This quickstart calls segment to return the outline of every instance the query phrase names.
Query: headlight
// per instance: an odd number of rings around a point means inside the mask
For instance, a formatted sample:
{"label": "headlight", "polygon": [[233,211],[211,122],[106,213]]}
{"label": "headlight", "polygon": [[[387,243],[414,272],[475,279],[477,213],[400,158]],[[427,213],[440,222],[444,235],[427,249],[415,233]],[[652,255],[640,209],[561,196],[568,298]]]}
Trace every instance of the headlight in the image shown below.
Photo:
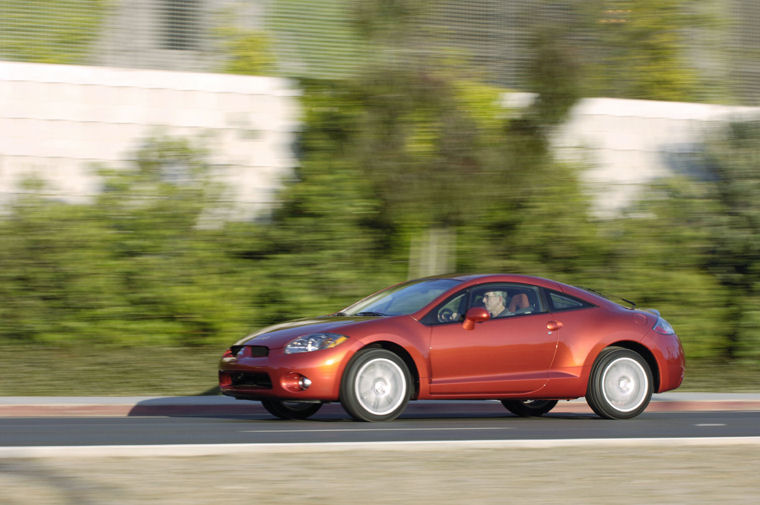
{"label": "headlight", "polygon": [[287,344],[285,348],[285,353],[288,354],[314,351],[332,348],[346,341],[348,337],[343,335],[331,333],[319,333],[300,337]]}

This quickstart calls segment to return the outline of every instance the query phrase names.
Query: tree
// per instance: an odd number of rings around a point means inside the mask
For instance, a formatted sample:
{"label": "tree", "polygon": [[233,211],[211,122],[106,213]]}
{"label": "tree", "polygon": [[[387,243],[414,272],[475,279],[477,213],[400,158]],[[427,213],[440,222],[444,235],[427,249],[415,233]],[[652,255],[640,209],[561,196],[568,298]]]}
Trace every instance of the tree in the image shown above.
{"label": "tree", "polygon": [[605,228],[613,246],[609,257],[610,273],[605,280],[612,284],[629,278],[627,297],[662,310],[677,329],[689,357],[699,359],[717,359],[756,365],[760,356],[760,309],[760,207],[755,196],[760,189],[760,174],[756,168],[760,155],[760,121],[735,122],[717,129],[706,136],[700,166],[690,177],[682,176],[659,182],[633,211],[637,217],[609,222]]}
{"label": "tree", "polygon": [[167,138],[149,139],[137,153],[131,169],[101,169],[103,189],[93,202],[74,205],[33,194],[18,199],[0,221],[0,295],[5,301],[0,308],[0,341],[136,345],[141,344],[172,344],[195,345],[228,340],[228,335],[242,334],[255,319],[251,308],[260,284],[254,279],[255,271],[242,271],[232,232],[254,236],[254,226],[228,228],[222,224],[207,226],[206,213],[219,205],[222,188],[211,182],[204,152],[186,141]]}
{"label": "tree", "polygon": [[336,311],[373,289],[378,289],[399,279],[399,272],[403,272],[404,264],[395,262],[396,228],[385,218],[382,203],[375,195],[372,185],[361,173],[347,153],[354,134],[359,109],[350,90],[340,83],[324,81],[304,81],[302,105],[304,126],[299,142],[300,162],[296,168],[293,180],[287,181],[270,219],[261,225],[266,231],[267,249],[252,257],[256,261],[248,266],[268,272],[267,295],[275,304],[271,312],[271,322],[311,314],[315,315]]}
{"label": "tree", "polygon": [[727,339],[725,353],[728,357],[757,361],[760,357],[760,274],[760,204],[756,196],[760,190],[760,174],[757,163],[760,158],[760,121],[733,122],[722,131],[707,139],[705,156],[708,168],[715,178],[708,182],[717,211],[705,214],[704,218],[712,239],[705,267],[727,288],[728,295],[723,303],[729,314],[724,322],[727,329]]}
{"label": "tree", "polygon": [[90,53],[90,47],[100,34],[100,26],[104,17],[107,0],[39,0],[32,2],[21,0],[4,0],[0,4],[0,58],[5,59],[43,63],[82,64]]}
{"label": "tree", "polygon": [[602,223],[602,234],[607,240],[608,253],[606,258],[604,273],[599,279],[599,289],[635,301],[639,307],[651,307],[657,309],[673,325],[682,341],[688,360],[709,360],[723,354],[727,335],[724,322],[727,315],[726,299],[730,298],[726,289],[704,266],[712,242],[711,231],[705,224],[705,216],[719,211],[703,182],[681,176],[656,182],[646,193],[646,197],[631,209],[628,215]]}
{"label": "tree", "polygon": [[699,32],[710,29],[710,18],[697,10],[691,2],[680,0],[595,0],[579,3],[582,14],[577,38],[583,39],[586,81],[585,96],[597,96],[676,101],[692,101],[700,96],[700,78],[696,69],[689,61],[689,49],[694,45],[692,39],[700,36]]}

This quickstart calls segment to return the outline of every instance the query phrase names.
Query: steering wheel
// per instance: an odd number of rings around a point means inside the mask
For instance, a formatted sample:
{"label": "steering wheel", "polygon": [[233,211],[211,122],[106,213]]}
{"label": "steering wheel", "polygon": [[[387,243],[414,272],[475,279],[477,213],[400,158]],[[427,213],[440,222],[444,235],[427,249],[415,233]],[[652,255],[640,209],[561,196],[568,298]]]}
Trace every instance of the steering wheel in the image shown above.
{"label": "steering wheel", "polygon": [[438,312],[438,321],[441,322],[448,322],[453,321],[454,316],[454,312],[451,309],[445,308]]}

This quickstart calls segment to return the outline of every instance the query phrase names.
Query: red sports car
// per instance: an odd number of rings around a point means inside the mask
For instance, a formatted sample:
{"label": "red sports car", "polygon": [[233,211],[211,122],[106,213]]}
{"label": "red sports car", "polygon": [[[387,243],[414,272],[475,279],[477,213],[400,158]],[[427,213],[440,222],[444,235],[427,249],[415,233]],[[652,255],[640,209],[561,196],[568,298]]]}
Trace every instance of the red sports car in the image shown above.
{"label": "red sports car", "polygon": [[524,417],[546,414],[560,400],[584,397],[595,413],[604,418],[619,419],[637,417],[647,406],[653,393],[678,388],[684,376],[684,351],[671,325],[655,311],[629,309],[590,291],[546,279],[519,275],[463,275],[420,279],[386,288],[334,314],[289,322],[266,328],[239,341],[225,352],[220,363],[219,380],[222,393],[240,399],[259,400],[273,416],[301,420],[317,412],[323,403],[339,401],[354,419],[366,421],[388,421],[402,414],[409,400],[498,399],[511,412]]}

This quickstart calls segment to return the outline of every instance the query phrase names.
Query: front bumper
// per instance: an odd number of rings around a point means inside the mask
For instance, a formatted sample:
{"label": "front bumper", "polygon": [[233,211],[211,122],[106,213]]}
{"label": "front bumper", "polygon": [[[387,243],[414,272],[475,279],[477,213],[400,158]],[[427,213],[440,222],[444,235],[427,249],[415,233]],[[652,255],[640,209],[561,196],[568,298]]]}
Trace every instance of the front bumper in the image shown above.
{"label": "front bumper", "polygon": [[219,383],[222,394],[241,399],[274,399],[324,401],[335,401],[339,400],[340,380],[351,353],[350,346],[341,345],[336,348],[296,354],[285,354],[283,349],[270,349],[267,356],[254,356],[246,349],[234,356],[225,356],[221,359],[219,367]]}

